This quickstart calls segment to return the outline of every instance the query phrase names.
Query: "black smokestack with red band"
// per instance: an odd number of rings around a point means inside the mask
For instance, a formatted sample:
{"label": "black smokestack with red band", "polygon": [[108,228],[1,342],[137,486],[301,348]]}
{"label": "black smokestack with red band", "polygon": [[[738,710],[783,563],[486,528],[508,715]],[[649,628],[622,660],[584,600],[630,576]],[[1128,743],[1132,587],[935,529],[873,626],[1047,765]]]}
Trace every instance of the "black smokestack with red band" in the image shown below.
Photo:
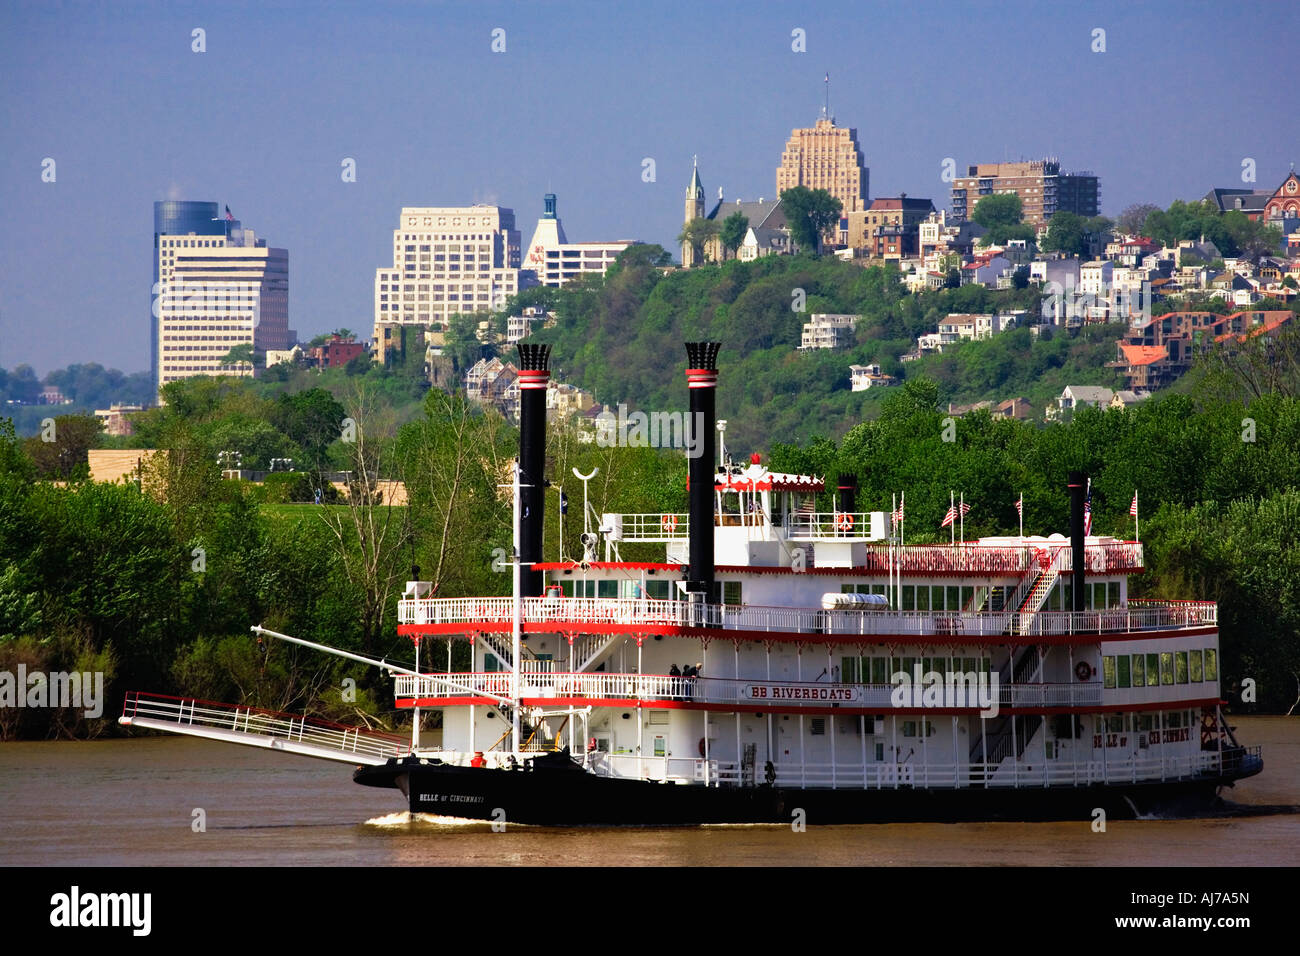
{"label": "black smokestack with red band", "polygon": [[844,474],[839,477],[837,485],[838,499],[838,508],[841,513],[851,514],[856,512],[856,493],[858,486],[856,475]]}
{"label": "black smokestack with red band", "polygon": [[1084,520],[1085,497],[1087,478],[1083,472],[1071,471],[1068,475],[1068,487],[1070,502],[1070,533],[1073,563],[1072,580],[1072,611],[1084,611],[1085,565]]}
{"label": "black smokestack with red band", "polygon": [[686,591],[703,594],[698,600],[716,604],[714,530],[717,357],[720,347],[718,342],[686,342],[688,360],[686,374],[689,396],[690,428],[700,433],[691,435],[692,441],[687,447],[695,453],[689,458],[689,561]]}
{"label": "black smokestack with red band", "polygon": [[549,368],[550,344],[521,344],[517,345],[519,356],[520,423],[520,521],[519,560],[525,564],[521,576],[521,594],[526,597],[542,595],[542,572],[532,570],[529,563],[542,561],[542,552],[545,488],[543,474],[545,462],[547,390],[550,376]]}

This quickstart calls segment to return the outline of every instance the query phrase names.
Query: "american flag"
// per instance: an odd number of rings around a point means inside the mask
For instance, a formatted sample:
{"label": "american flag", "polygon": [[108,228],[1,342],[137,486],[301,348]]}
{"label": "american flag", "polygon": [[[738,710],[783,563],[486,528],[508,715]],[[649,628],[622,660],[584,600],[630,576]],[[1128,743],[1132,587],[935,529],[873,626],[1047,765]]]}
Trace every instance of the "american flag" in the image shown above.
{"label": "american flag", "polygon": [[901,498],[898,507],[892,514],[893,521],[897,523],[904,521],[904,502]]}
{"label": "american flag", "polygon": [[1129,516],[1138,517],[1138,498],[1136,490],[1129,510]]}
{"label": "american flag", "polygon": [[1019,517],[1023,519],[1023,495],[1016,501],[1016,509]]}
{"label": "american flag", "polygon": [[233,214],[232,214],[229,206],[225,204],[225,217],[227,221],[233,221]]}
{"label": "american flag", "polygon": [[971,506],[963,501],[959,506],[960,510],[960,515],[963,517],[969,513],[971,509]]}
{"label": "american flag", "polygon": [[1092,519],[1091,496],[1091,486],[1090,479],[1088,479],[1086,497],[1084,508],[1083,531],[1085,537],[1091,534]]}
{"label": "american flag", "polygon": [[941,524],[941,527],[945,527],[949,526],[957,519],[958,511],[957,506],[955,505],[949,508]]}

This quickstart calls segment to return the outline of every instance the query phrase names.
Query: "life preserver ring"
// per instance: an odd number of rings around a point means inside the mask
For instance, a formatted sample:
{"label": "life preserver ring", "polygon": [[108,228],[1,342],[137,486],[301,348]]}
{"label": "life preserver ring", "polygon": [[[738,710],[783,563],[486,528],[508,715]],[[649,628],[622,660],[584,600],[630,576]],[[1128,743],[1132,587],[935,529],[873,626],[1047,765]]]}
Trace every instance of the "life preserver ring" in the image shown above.
{"label": "life preserver ring", "polygon": [[699,741],[698,748],[699,754],[701,758],[706,757],[706,741],[704,737],[701,737]]}
{"label": "life preserver ring", "polygon": [[843,513],[837,516],[836,521],[836,526],[838,530],[845,531],[853,530],[854,522],[853,514]]}
{"label": "life preserver ring", "polygon": [[1088,681],[1093,675],[1093,669],[1089,663],[1085,661],[1080,661],[1075,667],[1075,674],[1079,681]]}
{"label": "life preserver ring", "polygon": [[676,514],[666,514],[661,517],[661,527],[663,531],[671,533],[675,530],[678,520]]}

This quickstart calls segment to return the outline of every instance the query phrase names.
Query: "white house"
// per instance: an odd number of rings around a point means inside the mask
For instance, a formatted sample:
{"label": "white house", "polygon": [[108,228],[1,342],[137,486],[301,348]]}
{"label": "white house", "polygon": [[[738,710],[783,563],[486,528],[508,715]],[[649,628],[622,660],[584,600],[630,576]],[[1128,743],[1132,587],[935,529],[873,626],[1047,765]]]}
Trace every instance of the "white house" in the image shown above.
{"label": "white house", "polygon": [[881,387],[897,385],[898,381],[892,376],[882,374],[879,364],[874,363],[867,365],[850,365],[852,391],[856,392],[866,390],[874,386]]}

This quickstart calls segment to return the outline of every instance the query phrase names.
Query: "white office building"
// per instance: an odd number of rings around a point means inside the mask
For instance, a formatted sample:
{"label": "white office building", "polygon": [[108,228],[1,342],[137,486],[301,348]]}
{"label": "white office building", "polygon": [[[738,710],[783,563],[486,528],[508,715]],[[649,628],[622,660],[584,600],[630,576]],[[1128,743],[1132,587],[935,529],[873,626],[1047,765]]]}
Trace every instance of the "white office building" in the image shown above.
{"label": "white office building", "polygon": [[469,207],[404,207],[393,235],[393,264],[376,270],[374,300],[374,352],[379,357],[400,338],[400,327],[408,326],[445,331],[448,319],[452,314],[486,312],[502,308],[509,297],[521,289],[520,238],[512,209],[490,205],[478,205]]}
{"label": "white office building", "polygon": [[603,274],[626,248],[638,242],[634,240],[621,240],[610,242],[569,242],[557,213],[556,194],[549,193],[544,196],[544,211],[524,252],[522,268],[531,272],[536,283],[545,286],[560,287],[570,280],[585,274]]}
{"label": "white office building", "polygon": [[161,234],[156,235],[158,281],[155,289],[156,379],[159,385],[197,375],[229,374],[253,376],[252,364],[223,365],[221,359],[236,345],[249,344],[259,351],[288,349],[297,336],[288,326],[288,254],[286,249],[268,247],[265,239],[258,239],[253,231],[231,221],[227,235]]}

